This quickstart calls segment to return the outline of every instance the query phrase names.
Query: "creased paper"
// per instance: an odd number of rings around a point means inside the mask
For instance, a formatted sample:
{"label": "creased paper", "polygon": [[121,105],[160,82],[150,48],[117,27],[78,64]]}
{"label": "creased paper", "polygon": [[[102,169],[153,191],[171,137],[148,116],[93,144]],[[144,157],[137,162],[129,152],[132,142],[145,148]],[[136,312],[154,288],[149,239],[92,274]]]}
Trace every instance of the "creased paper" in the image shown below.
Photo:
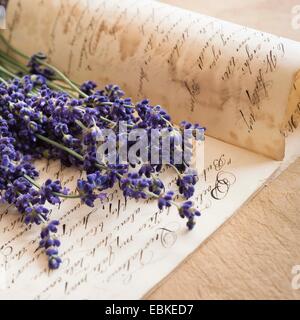
{"label": "creased paper", "polygon": [[97,1],[77,0],[60,0],[26,1],[14,0],[9,3],[8,36],[12,43],[28,53],[41,50],[47,53],[53,62],[72,78],[79,81],[92,78],[101,84],[112,82],[120,84],[128,94],[136,99],[151,97],[153,103],[161,104],[168,108],[176,121],[187,120],[197,120],[207,127],[208,134],[216,138],[276,159],[283,159],[285,141],[281,132],[283,128],[288,105],[288,99],[293,83],[294,77],[300,65],[300,46],[296,42],[244,27],[150,0]]}
{"label": "creased paper", "polygon": [[[74,200],[63,202],[59,209],[53,207],[52,215],[60,219],[62,225],[59,236],[62,242],[61,253],[64,262],[59,270],[48,274],[46,257],[42,251],[35,252],[38,245],[37,240],[39,232],[36,228],[28,229],[20,222],[20,215],[12,208],[2,208],[0,216],[0,251],[4,259],[2,266],[6,270],[7,290],[0,291],[0,298],[17,297],[38,299],[139,299],[149,290],[172,271],[178,263],[198,247],[201,242],[214,231],[263,184],[278,166],[277,162],[208,137],[205,148],[205,166],[198,185],[195,200],[202,213],[194,232],[187,232],[184,221],[179,218],[176,210],[159,211],[155,202],[145,202],[125,201],[119,192],[113,192],[108,201],[91,209]],[[69,168],[61,168],[57,162],[40,163],[41,176],[56,176],[63,180],[68,187],[73,187],[77,177],[76,170]],[[167,171],[170,181],[176,177]]]}
{"label": "creased paper", "polygon": [[[35,0],[10,0],[8,8],[8,28],[6,35],[12,44],[29,54],[39,51],[47,53],[53,63],[76,81],[92,79],[100,84],[117,83],[135,99],[150,98],[153,102],[166,106],[177,121],[185,119],[199,122],[207,127],[209,135],[205,143],[204,166],[194,199],[202,214],[194,231],[187,233],[184,223],[173,209],[160,212],[155,203],[126,201],[118,191],[112,191],[107,201],[91,209],[74,200],[63,201],[59,209],[51,207],[53,216],[61,220],[60,237],[62,241],[62,269],[48,273],[44,253],[36,251],[39,229],[24,227],[21,218],[12,207],[2,206],[0,212],[0,264],[5,276],[5,289],[0,290],[0,298],[67,299],[128,299],[141,298],[166,276],[220,226],[271,177],[281,164],[259,154],[281,160],[285,150],[285,137],[295,131],[299,96],[298,92],[299,44],[295,42],[152,1],[145,0],[133,1]],[[62,168],[58,162],[40,162],[41,180],[51,177],[61,178],[69,188],[74,187],[79,174],[74,168]],[[300,144],[291,138],[288,144],[289,157],[295,154],[295,147]],[[170,184],[176,177],[168,171],[163,174],[168,177]]]}

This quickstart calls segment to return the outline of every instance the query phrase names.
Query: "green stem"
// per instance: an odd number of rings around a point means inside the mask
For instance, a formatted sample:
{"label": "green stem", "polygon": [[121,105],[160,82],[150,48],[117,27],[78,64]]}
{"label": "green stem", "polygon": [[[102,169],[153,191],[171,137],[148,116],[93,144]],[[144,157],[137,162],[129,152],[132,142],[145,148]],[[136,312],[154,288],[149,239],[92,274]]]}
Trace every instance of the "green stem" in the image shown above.
{"label": "green stem", "polygon": [[86,98],[88,97],[88,95],[81,91],[77,86],[73,84],[73,82],[66,77],[60,70],[46,62],[43,61],[39,59],[36,59],[40,64],[45,66],[51,69],[57,73],[61,78],[64,81],[73,89],[81,95]]}
{"label": "green stem", "polygon": [[1,83],[2,82],[7,86],[8,86],[8,82],[1,77],[0,78]]}
{"label": "green stem", "polygon": [[27,60],[31,59],[30,58],[30,57],[26,55],[12,46],[5,38],[3,35],[3,34],[0,33],[0,40],[12,51],[21,57]]}
{"label": "green stem", "polygon": [[36,180],[34,180],[29,176],[25,174],[24,173],[24,178],[27,180],[33,185],[39,189],[42,188],[34,181]]}
{"label": "green stem", "polygon": [[[60,88],[62,90],[66,90],[74,92],[76,91],[68,86],[61,84],[56,84],[54,85],[58,87],[56,88]],[[49,83],[53,83],[53,84],[55,83],[51,82]]]}
{"label": "green stem", "polygon": [[[80,198],[80,195],[73,194],[67,195],[61,193],[53,192],[54,195],[64,198],[69,198],[71,199]],[[37,182],[27,175],[25,173],[24,178],[27,180],[33,185],[37,188],[40,189],[41,189],[41,187]]]}
{"label": "green stem", "polygon": [[[36,134],[36,137],[41,140],[64,151],[68,153],[73,156],[79,160],[83,162],[84,161],[84,157],[75,151],[53,140],[39,134]],[[95,165],[98,169],[109,170],[106,166],[99,164],[95,164]],[[120,176],[122,177],[121,174]]]}
{"label": "green stem", "polygon": [[[1,49],[0,51],[0,58],[4,59],[7,62],[14,66],[17,66],[20,70],[27,74],[29,73],[27,66],[15,59],[8,55],[4,52]],[[60,84],[59,85],[52,82],[48,80],[47,82],[48,86],[53,88],[55,89],[62,90],[75,91],[75,89],[68,86],[67,86]],[[54,78],[53,80],[55,80]],[[58,80],[57,78],[56,80]]]}
{"label": "green stem", "polygon": [[[98,105],[103,106],[113,106],[114,104],[114,102],[102,102]],[[135,107],[134,105],[130,105],[124,104],[123,106],[127,108],[135,108]]]}
{"label": "green stem", "polygon": [[63,87],[60,85],[55,84],[55,83],[48,80],[47,82],[47,86],[50,88],[54,89],[58,91],[61,91],[68,90],[68,94],[73,97],[76,98],[78,97],[73,93],[69,91],[74,91],[69,88]]}
{"label": "green stem", "polygon": [[[89,96],[83,92],[79,89],[77,85],[76,85],[61,72],[60,70],[46,62],[43,61],[37,58],[36,60],[42,65],[46,66],[54,71],[60,76],[62,80],[68,84],[74,91],[78,93],[82,96],[86,98]],[[22,57],[27,59],[31,59],[29,57],[25,55],[21,52],[13,47],[3,36],[4,35],[0,35],[0,39],[4,42],[7,47]],[[48,80],[47,84],[48,86],[53,88],[57,90],[61,90],[61,88],[57,85],[52,82],[50,84]],[[115,126],[116,122],[110,120],[102,116],[101,115],[100,119],[111,124]],[[104,102],[99,105],[113,105],[113,103],[111,102]],[[135,108],[135,106],[131,105],[123,105],[126,107]],[[135,126],[133,125],[127,125],[129,128]],[[13,73],[10,73],[11,76],[16,77]],[[77,97],[70,93],[69,93],[72,97]]]}
{"label": "green stem", "polygon": [[72,149],[65,146],[55,141],[43,136],[39,134],[36,134],[36,137],[41,140],[64,151],[65,151],[76,158],[81,161],[84,161],[84,157],[73,150]]}
{"label": "green stem", "polygon": [[177,207],[178,211],[180,208],[179,204],[173,201],[169,201],[172,202],[170,203]]}
{"label": "green stem", "polygon": [[81,129],[86,130],[88,129],[80,120],[76,119],[75,122]]}
{"label": "green stem", "polygon": [[[8,64],[17,71],[26,72],[24,73],[28,74],[28,70],[26,70],[23,66],[22,68],[20,63],[20,65],[15,62],[11,61],[9,61],[2,56],[0,52],[0,59],[1,59],[5,60],[3,62]],[[62,91],[66,90],[70,91],[74,91],[74,90],[68,87],[62,85],[58,85],[51,81],[47,80],[47,86],[58,91]],[[7,74],[14,77],[17,77],[13,72],[7,73],[8,70],[7,67],[5,69]],[[77,96],[73,94],[75,93],[69,92],[69,93],[72,97],[77,98]],[[2,70],[4,73],[3,69]]]}
{"label": "green stem", "polygon": [[[88,95],[81,91],[76,84],[67,77],[58,69],[50,64],[39,59],[36,60],[41,64],[51,69],[57,73],[61,78],[64,81],[76,92],[86,98],[88,97]],[[31,58],[18,50],[14,47],[6,40],[2,34],[0,34],[0,40],[11,50],[21,57],[28,60]],[[111,105],[114,103],[107,102],[103,102],[105,103],[101,103],[101,105]],[[115,123],[105,118],[101,117],[102,120],[107,121],[113,124],[115,124]],[[164,119],[167,124],[172,127],[174,126],[168,121],[169,120]],[[135,106],[133,105],[123,105],[126,107],[131,108],[135,108]],[[55,86],[57,85],[51,84]]]}
{"label": "green stem", "polygon": [[9,64],[15,67],[16,69],[16,67],[21,71],[27,73],[28,73],[28,71],[23,65],[19,63],[15,60],[4,54],[0,51],[0,58],[5,61],[4,62]]}
{"label": "green stem", "polygon": [[[88,95],[87,95],[79,89],[77,85],[75,84],[70,80],[59,70],[55,67],[46,62],[43,61],[39,59],[36,60],[42,65],[46,66],[56,72],[61,78],[63,80],[67,83],[68,83],[70,87],[81,95],[85,97],[88,97]],[[14,47],[6,40],[2,34],[0,34],[0,39],[8,48],[8,49],[12,51],[21,57],[27,60],[30,60],[30,57],[18,50]]]}
{"label": "green stem", "polygon": [[116,122],[113,121],[106,118],[102,116],[100,116],[100,119],[114,125],[116,125]]}
{"label": "green stem", "polygon": [[182,175],[179,171],[174,165],[170,164],[168,164],[168,166],[174,169],[178,175],[178,176],[182,177],[180,176]]}
{"label": "green stem", "polygon": [[21,78],[17,76],[2,66],[0,64],[0,71],[1,71],[11,77],[19,79]]}
{"label": "green stem", "polygon": [[157,198],[157,200],[160,196],[155,194],[155,193],[149,191],[145,191],[145,193],[152,197]]}

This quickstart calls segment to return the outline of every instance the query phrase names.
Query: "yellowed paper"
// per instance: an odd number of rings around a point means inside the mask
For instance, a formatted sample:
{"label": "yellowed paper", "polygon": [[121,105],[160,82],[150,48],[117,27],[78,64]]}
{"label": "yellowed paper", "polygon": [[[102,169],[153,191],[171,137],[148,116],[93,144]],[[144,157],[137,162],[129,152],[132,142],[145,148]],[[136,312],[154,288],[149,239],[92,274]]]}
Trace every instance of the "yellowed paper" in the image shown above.
{"label": "yellowed paper", "polygon": [[[159,212],[156,202],[125,201],[119,191],[112,191],[107,201],[91,209],[74,200],[64,201],[59,209],[53,208],[52,216],[61,220],[60,237],[62,241],[61,253],[63,260],[62,269],[48,273],[47,262],[43,253],[36,250],[39,230],[25,228],[14,208],[0,207],[0,269],[2,282],[0,298],[69,299],[127,299],[140,298],[166,276],[259,189],[279,167],[279,163],[263,156],[243,149],[244,148],[278,159],[283,157],[285,148],[284,130],[288,114],[296,108],[288,107],[288,99],[291,91],[290,106],[298,102],[292,84],[298,68],[299,45],[294,42],[152,1],[141,0],[137,1],[29,0],[10,0],[8,10],[8,28],[6,35],[12,44],[30,54],[40,50],[46,52],[53,63],[77,81],[93,79],[102,85],[110,82],[120,84],[128,94],[137,99],[148,97],[154,102],[166,106],[177,121],[184,119],[201,122],[207,126],[209,134],[218,139],[208,137],[205,143],[205,161],[194,199],[202,214],[194,231],[189,233],[175,209]],[[68,187],[74,188],[79,173],[73,168],[63,168],[57,163],[40,162],[41,180],[54,176],[63,180]],[[168,178],[171,186],[176,177],[168,171],[163,174]],[[292,142],[289,149],[299,144]],[[226,144],[222,140],[238,145]]]}
{"label": "yellowed paper", "polygon": [[216,138],[276,159],[283,159],[285,140],[281,133],[294,76],[299,68],[300,47],[298,43],[258,31],[229,23],[150,0],[97,1],[77,0],[61,0],[28,1],[11,0],[9,4],[8,13],[8,39],[29,54],[41,50],[48,54],[52,62],[76,80],[94,79],[101,84],[112,82],[120,84],[128,94],[136,99],[151,97],[153,103],[161,104],[168,108],[176,121],[183,119],[198,121],[207,127],[208,134]]}
{"label": "yellowed paper", "polygon": [[[113,192],[103,206],[98,202],[94,209],[86,207],[76,200],[64,201],[59,209],[53,207],[52,217],[60,219],[62,225],[59,236],[62,242],[61,253],[63,263],[61,269],[48,273],[46,257],[42,251],[36,251],[39,228],[27,229],[20,221],[20,215],[12,208],[1,207],[0,213],[0,253],[3,258],[0,270],[5,274],[5,289],[0,290],[0,298],[5,299],[13,298],[44,299],[138,299],[167,275],[204,240],[232,215],[242,204],[266,182],[268,178],[278,167],[279,163],[208,137],[205,148],[205,166],[197,187],[197,192],[194,199],[202,213],[193,232],[188,232],[183,221],[174,209],[160,212],[155,201],[143,202],[125,201],[119,192]],[[50,176],[57,176],[64,181],[68,187],[73,188],[78,174],[71,168],[61,170],[59,163],[40,163],[41,179]],[[164,173],[171,182],[177,177],[169,171]]]}

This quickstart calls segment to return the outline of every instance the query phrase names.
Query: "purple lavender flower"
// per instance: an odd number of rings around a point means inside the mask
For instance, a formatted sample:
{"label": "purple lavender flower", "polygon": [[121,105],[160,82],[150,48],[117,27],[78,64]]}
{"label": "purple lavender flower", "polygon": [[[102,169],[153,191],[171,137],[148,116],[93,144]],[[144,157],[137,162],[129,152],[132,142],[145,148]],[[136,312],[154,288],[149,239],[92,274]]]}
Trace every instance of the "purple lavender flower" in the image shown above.
{"label": "purple lavender flower", "polygon": [[155,171],[154,167],[150,164],[144,164],[144,166],[143,164],[139,170],[139,174],[141,175],[145,175],[148,178],[150,178],[151,174],[155,172]]}
{"label": "purple lavender flower", "polygon": [[80,90],[88,95],[90,95],[94,92],[93,91],[97,86],[97,84],[95,82],[91,81],[87,81],[85,82],[80,86]]}
{"label": "purple lavender flower", "polygon": [[187,201],[183,203],[179,209],[179,214],[182,218],[186,218],[188,219],[187,224],[188,229],[191,230],[194,228],[195,224],[195,217],[199,217],[201,215],[200,211],[194,208],[193,206],[193,202],[191,201]]}
{"label": "purple lavender flower", "polygon": [[141,178],[138,173],[129,173],[126,178],[121,179],[121,185],[120,187],[123,192],[124,196],[127,197],[138,199],[143,198],[141,199],[146,199],[147,197],[147,190],[150,186],[151,184],[151,180],[149,179]]}
{"label": "purple lavender flower", "polygon": [[168,192],[159,198],[158,202],[158,206],[161,211],[164,207],[165,208],[171,207],[173,198],[174,196],[174,192],[172,191],[168,191]]}
{"label": "purple lavender flower", "polygon": [[142,121],[143,127],[151,127],[152,129],[156,128],[160,128],[169,127],[168,123],[171,119],[171,118],[168,114],[162,107],[158,105],[154,107],[150,105],[149,104],[149,100],[143,100],[141,103],[137,104],[136,111],[137,109],[138,114]]}
{"label": "purple lavender flower", "polygon": [[58,230],[57,227],[59,225],[59,221],[55,220],[54,220],[50,222],[44,228],[43,226],[40,236],[41,236],[41,240],[39,244],[41,248],[42,247],[43,247],[47,249],[53,246],[55,247],[59,247],[60,245],[60,241],[55,237],[52,236],[57,233]]}
{"label": "purple lavender flower", "polygon": [[120,87],[116,85],[110,84],[105,87],[106,94],[111,101],[116,100],[114,99],[119,99],[124,96],[124,92],[120,89]]}
{"label": "purple lavender flower", "polygon": [[35,204],[37,205],[30,205],[26,207],[25,212],[25,217],[24,221],[26,225],[33,223],[37,224],[38,225],[47,220],[48,216],[49,210],[43,206],[39,204]]}
{"label": "purple lavender flower", "polygon": [[[58,254],[59,241],[56,237],[58,221],[49,222],[50,212],[46,204],[60,204],[60,197],[68,197],[68,190],[62,187],[60,181],[47,180],[41,187],[33,180],[39,175],[32,162],[37,158],[60,159],[62,164],[68,166],[73,165],[86,172],[87,178],[77,180],[78,194],[73,197],[80,197],[83,202],[89,206],[93,206],[96,199],[102,200],[106,196],[103,191],[112,188],[118,183],[125,197],[137,199],[157,198],[159,209],[167,208],[174,204],[174,191],[165,192],[164,183],[156,176],[162,169],[165,154],[161,144],[151,145],[147,149],[148,155],[153,147],[159,156],[160,162],[154,165],[145,163],[140,153],[137,164],[142,164],[137,173],[132,173],[128,164],[121,164],[120,155],[116,154],[116,164],[107,164],[107,160],[99,162],[97,155],[98,141],[105,129],[113,128],[119,147],[133,128],[144,128],[149,139],[153,129],[162,129],[171,135],[171,148],[170,163],[182,174],[178,179],[179,192],[188,198],[193,195],[197,178],[196,174],[185,170],[188,165],[188,161],[180,166],[175,163],[175,149],[182,149],[191,159],[193,146],[190,140],[193,136],[201,140],[204,136],[205,128],[185,122],[178,128],[172,125],[170,116],[160,105],[152,106],[148,100],[143,100],[135,106],[130,98],[124,97],[124,92],[116,85],[108,85],[102,90],[96,90],[96,83],[88,80],[78,87],[73,91],[55,90],[51,88],[61,85],[50,81],[54,79],[64,79],[62,74],[45,65],[46,56],[40,53],[31,57],[28,65],[31,73],[22,77],[5,80],[0,83],[0,187],[1,199],[15,206],[23,217],[26,224],[47,224],[42,228],[40,246],[47,252],[49,269],[57,269],[62,262]],[[195,223],[195,217],[200,215],[199,211],[193,208],[192,202],[186,201],[179,208],[180,217],[187,219],[187,228],[192,229]],[[182,141],[179,135],[185,129],[191,129],[191,134]],[[127,130],[121,133],[118,122],[125,122]],[[127,152],[134,142],[132,141],[127,144]],[[113,158],[115,154],[109,153],[107,159]],[[167,138],[162,135],[159,140]],[[105,142],[110,142],[109,136]],[[136,164],[131,164],[132,169]]]}
{"label": "purple lavender flower", "polygon": [[193,196],[195,189],[195,187],[194,187],[198,180],[198,176],[196,171],[192,170],[188,170],[188,171],[181,175],[177,180],[177,184],[179,188],[179,192],[187,199],[188,199]]}
{"label": "purple lavender flower", "polygon": [[84,137],[83,141],[85,145],[95,144],[96,142],[100,140],[103,135],[103,134],[100,128],[95,124],[92,127],[88,128],[86,133],[84,136]]}
{"label": "purple lavender flower", "polygon": [[33,74],[41,75],[45,77],[46,78],[50,79],[54,78],[55,73],[54,72],[53,70],[47,67],[43,67],[40,63],[39,60],[46,60],[47,58],[48,57],[44,54],[39,52],[38,54],[33,55],[29,61],[27,66],[30,67],[30,72]]}
{"label": "purple lavender flower", "polygon": [[193,135],[196,140],[204,141],[204,136],[206,129],[206,128],[201,126],[198,124],[193,124],[189,122],[185,121],[182,121],[180,124],[181,127],[186,130],[192,130]]}
{"label": "purple lavender flower", "polygon": [[97,191],[101,191],[106,189],[112,184],[108,175],[101,175],[100,171],[95,172],[95,173],[87,175],[87,180],[79,179],[77,183],[77,188],[81,197],[82,202],[91,207],[94,207],[94,201],[97,199],[103,200],[106,196],[104,193],[97,193]]}
{"label": "purple lavender flower", "polygon": [[61,258],[58,255],[58,251],[54,249],[48,249],[46,252],[49,261],[48,266],[49,264],[49,269],[50,269],[54,270],[59,268],[59,267],[62,262]]}
{"label": "purple lavender flower", "polygon": [[164,189],[165,188],[163,183],[160,179],[156,178],[153,178],[150,180],[149,191],[157,195],[161,195],[161,194]]}
{"label": "purple lavender flower", "polygon": [[94,192],[94,186],[84,180],[78,180],[77,184],[77,188],[79,193],[81,197],[82,202],[86,204],[86,205],[90,207],[94,207],[94,202],[97,198],[97,196]]}
{"label": "purple lavender flower", "polygon": [[69,191],[67,188],[63,188],[60,181],[59,180],[53,181],[51,179],[47,179],[45,183],[41,186],[40,193],[41,199],[41,203],[45,203],[47,201],[53,205],[61,203],[60,198],[57,194],[59,193],[62,194],[67,195]]}
{"label": "purple lavender flower", "polygon": [[46,250],[46,254],[48,257],[48,264],[50,269],[58,269],[60,265],[62,262],[61,258],[58,255],[58,251],[57,249],[61,244],[56,235],[57,231],[57,226],[59,225],[59,221],[55,220],[53,220],[44,227],[43,227],[40,235],[41,239],[39,245],[40,248],[45,248]]}

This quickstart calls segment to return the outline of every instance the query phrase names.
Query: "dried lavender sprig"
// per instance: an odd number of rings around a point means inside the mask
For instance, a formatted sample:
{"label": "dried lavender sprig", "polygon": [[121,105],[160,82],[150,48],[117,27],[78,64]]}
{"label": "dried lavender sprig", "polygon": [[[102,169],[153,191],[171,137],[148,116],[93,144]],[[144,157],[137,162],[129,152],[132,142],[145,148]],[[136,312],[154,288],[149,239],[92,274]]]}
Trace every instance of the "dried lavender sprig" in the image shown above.
{"label": "dried lavender sprig", "polygon": [[[51,69],[52,70],[60,76],[61,80],[65,81],[72,89],[84,97],[88,97],[88,95],[87,95],[83,92],[70,80],[58,69],[52,65],[36,57],[36,61],[40,64],[45,66]],[[8,48],[21,57],[27,60],[27,61],[31,59],[31,58],[20,51],[18,50],[9,43],[1,33],[0,35],[0,39]]]}
{"label": "dried lavender sprig", "polygon": [[[138,179],[139,188],[135,188],[137,179],[132,175],[129,180],[124,181],[124,188],[123,192],[128,193],[130,196],[131,194],[135,197],[139,197],[145,192],[141,189],[145,184],[149,186],[148,182],[141,180],[140,182]],[[193,225],[193,215],[197,215],[195,210],[191,212],[190,202],[186,202],[180,209],[181,216],[189,218],[188,224],[189,222],[188,226],[190,229]],[[164,203],[168,204],[173,202],[169,200],[170,194],[166,193],[162,193],[156,196],[157,199],[159,196],[160,206],[164,208]],[[65,150],[66,146],[60,147],[63,145],[54,141],[55,140],[50,140],[53,146],[57,147],[65,151],[70,151],[68,150],[75,151],[70,148],[66,149]],[[169,122],[169,125],[172,126],[171,122],[162,115],[161,116],[159,112],[156,116],[157,116],[166,123]],[[116,176],[120,179],[124,179],[123,175],[117,172]],[[77,153],[82,158],[76,158],[81,161],[84,161],[84,157]],[[96,167],[103,170],[103,167],[96,163]],[[137,104],[134,108],[138,109],[139,107]],[[96,182],[91,177],[90,177],[92,182]],[[106,168],[107,171],[112,170],[107,168]],[[131,104],[130,107],[134,107]],[[160,112],[160,109],[157,110]],[[47,139],[49,138],[43,137]],[[114,107],[114,102],[113,105]],[[124,178],[127,179],[129,178]]]}
{"label": "dried lavender sprig", "polygon": [[[27,74],[29,73],[29,69],[25,65],[21,63],[17,60],[12,58],[0,50],[0,58],[4,64],[7,63],[10,65],[14,65],[17,68],[20,73],[24,73]],[[64,86],[64,85],[60,83],[59,84],[52,82],[54,81],[46,80],[48,87],[59,91],[67,90],[70,95],[75,98],[78,96],[73,93],[78,91],[73,88],[68,87],[70,86]]]}
{"label": "dried lavender sprig", "polygon": [[[174,201],[170,201],[169,204],[175,205],[177,208],[181,217],[183,218],[187,217],[188,219],[187,225],[189,229],[193,228],[195,224],[194,219],[195,216],[200,216],[200,212],[193,208],[193,203],[190,201],[185,202],[180,205]],[[125,191],[124,196],[133,196],[132,194],[140,196],[140,193],[144,193],[150,196],[148,199],[155,198],[159,200],[164,198],[168,193],[166,192],[162,194],[156,194],[152,192],[143,190],[144,188],[150,186],[146,183],[141,189],[137,188],[136,185],[130,186],[129,191],[130,189],[131,194]],[[83,156],[64,146],[50,139],[40,136],[42,140],[55,146],[69,153],[74,156],[78,159],[83,161]],[[194,189],[190,191],[191,184],[190,180],[192,179],[194,186],[197,180],[194,181],[195,174],[193,172],[192,177],[185,175],[189,178],[188,181],[188,185],[187,189],[190,194],[187,196],[190,197],[194,193]],[[108,170],[110,169],[98,164],[95,165],[99,168]],[[125,177],[119,174],[120,182]],[[182,187],[186,182],[187,182],[183,179]]]}
{"label": "dried lavender sprig", "polygon": [[[86,94],[76,85],[69,79],[59,70],[55,67],[46,62],[43,61],[43,60],[33,56],[31,58],[15,48],[1,35],[0,34],[0,38],[6,46],[20,56],[28,60],[35,58],[40,64],[45,66],[58,73],[62,80],[69,84],[71,88],[82,96],[87,98],[89,96]],[[48,81],[47,84],[54,89],[58,89],[59,90],[63,88],[61,87],[60,87],[55,84]],[[170,127],[174,128],[173,124],[169,121],[163,117],[161,117]],[[112,121],[110,121],[104,117],[101,117],[101,119],[110,123],[114,125],[116,125],[117,124]],[[124,107],[129,108],[136,108],[136,105],[132,105],[124,104]],[[113,103],[109,102],[104,102],[99,105],[113,105]],[[133,127],[132,125],[128,125],[129,127]]]}
{"label": "dried lavender sprig", "polygon": [[[61,198],[72,199],[76,199],[80,198],[80,195],[78,194],[65,194],[57,192],[52,192],[53,194],[54,195]],[[29,175],[24,174],[24,178],[28,180],[28,181],[38,189],[42,189],[42,186],[38,184],[35,180],[28,176]]]}
{"label": "dried lavender sprig", "polygon": [[60,265],[62,262],[61,258],[58,255],[58,248],[61,244],[56,235],[57,231],[58,231],[57,226],[59,225],[59,221],[55,220],[53,220],[44,226],[41,231],[40,236],[41,239],[39,243],[39,248],[45,248],[47,256],[48,256],[48,265],[50,269],[55,270],[53,269],[58,269]]}
{"label": "dried lavender sprig", "polygon": [[[38,134],[36,134],[37,137],[42,140],[53,145],[54,146],[59,148],[65,151],[66,151],[81,161],[85,160],[84,159],[84,157],[79,154],[75,152],[71,149],[66,147],[61,144],[54,141],[48,138]],[[108,169],[101,165],[97,164],[95,166],[98,168],[103,169]],[[121,178],[123,177],[119,174],[118,173],[119,178]]]}
{"label": "dried lavender sprig", "polygon": [[[87,98],[89,96],[86,94],[76,85],[69,79],[58,69],[52,65],[40,59],[36,58],[39,63],[49,68],[54,71],[60,76],[62,80],[66,82],[71,88],[82,96]],[[0,35],[0,38],[5,45],[14,52],[20,56],[28,60],[32,59],[32,56],[31,58],[15,48],[2,36],[4,35]],[[162,118],[169,126],[174,128],[173,124],[169,121],[166,119],[162,117]],[[55,89],[61,89],[53,83],[49,83],[47,84],[51,86]],[[124,104],[125,107],[130,108],[137,108],[135,107],[137,106],[133,105]],[[113,105],[113,103],[109,102],[99,104],[104,106],[107,105]],[[103,118],[102,119],[102,120],[107,121],[107,119]]]}

